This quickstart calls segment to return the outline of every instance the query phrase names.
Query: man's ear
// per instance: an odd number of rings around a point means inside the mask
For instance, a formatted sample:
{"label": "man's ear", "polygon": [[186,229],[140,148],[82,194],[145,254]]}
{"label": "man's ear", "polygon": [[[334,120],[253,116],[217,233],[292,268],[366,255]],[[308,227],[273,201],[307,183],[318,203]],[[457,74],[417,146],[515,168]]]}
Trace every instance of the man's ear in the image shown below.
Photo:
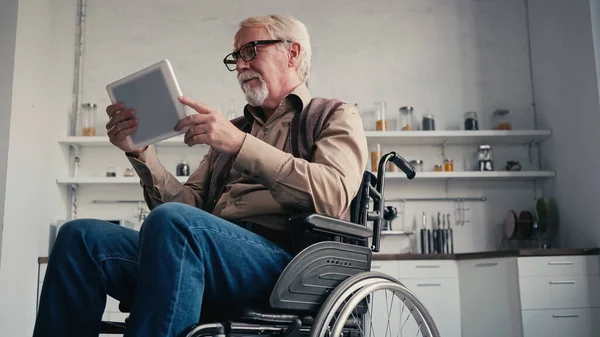
{"label": "man's ear", "polygon": [[295,67],[300,56],[301,49],[301,45],[297,42],[293,42],[290,46],[288,56],[288,66],[291,67]]}

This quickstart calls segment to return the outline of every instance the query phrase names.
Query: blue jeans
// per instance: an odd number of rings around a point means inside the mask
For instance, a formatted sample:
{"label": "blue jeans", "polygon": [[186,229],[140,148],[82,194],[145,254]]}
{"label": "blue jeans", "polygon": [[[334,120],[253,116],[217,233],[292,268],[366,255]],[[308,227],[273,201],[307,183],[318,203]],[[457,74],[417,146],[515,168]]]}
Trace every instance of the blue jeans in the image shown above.
{"label": "blue jeans", "polygon": [[191,206],[177,203],[165,203],[151,211],[139,232],[100,220],[82,219],[66,223],[61,228],[50,256],[42,289],[38,314],[33,337],[56,336],[98,336],[100,324],[108,295],[118,300],[133,303],[125,336],[178,336],[188,327],[199,322],[201,310],[212,310],[208,303],[217,303],[229,309],[250,304],[266,302],[275,283],[292,256],[274,243],[239,226]]}

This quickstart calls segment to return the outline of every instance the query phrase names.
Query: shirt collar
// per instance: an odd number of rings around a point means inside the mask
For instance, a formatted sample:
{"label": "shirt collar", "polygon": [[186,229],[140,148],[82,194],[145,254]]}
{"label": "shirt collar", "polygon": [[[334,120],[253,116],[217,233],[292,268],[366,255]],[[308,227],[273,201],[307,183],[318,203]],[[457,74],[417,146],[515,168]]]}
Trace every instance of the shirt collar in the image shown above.
{"label": "shirt collar", "polygon": [[[308,104],[312,98],[310,93],[305,83],[303,82],[283,98],[276,110],[275,114],[282,110],[287,111],[291,109],[295,112],[301,112]],[[244,108],[244,115],[249,124],[253,124],[254,120],[258,120],[259,122],[264,123],[262,116],[262,107],[254,107],[247,104]]]}

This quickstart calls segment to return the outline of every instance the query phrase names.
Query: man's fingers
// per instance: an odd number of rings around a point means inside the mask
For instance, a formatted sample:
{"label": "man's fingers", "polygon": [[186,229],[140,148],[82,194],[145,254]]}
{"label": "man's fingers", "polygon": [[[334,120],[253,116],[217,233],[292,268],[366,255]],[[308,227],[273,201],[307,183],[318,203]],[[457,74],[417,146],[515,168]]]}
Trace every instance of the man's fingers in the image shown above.
{"label": "man's fingers", "polygon": [[107,133],[109,135],[115,134],[121,131],[138,125],[138,120],[136,119],[131,119],[119,123],[115,125],[112,128],[111,127]]}
{"label": "man's fingers", "polygon": [[212,112],[212,109],[208,106],[202,103],[195,101],[183,96],[178,96],[179,100],[181,103],[190,107],[197,111],[199,113],[203,114],[207,114]]}
{"label": "man's fingers", "polygon": [[107,106],[106,111],[107,115],[112,118],[118,111],[123,109],[124,108],[124,104],[120,103],[117,103]]}
{"label": "man's fingers", "polygon": [[186,127],[203,124],[211,119],[210,115],[206,114],[197,114],[185,117],[178,121],[178,122],[174,128],[175,131],[179,131]]}
{"label": "man's fingers", "polygon": [[190,138],[185,141],[185,144],[191,147],[192,146],[198,144],[206,144],[209,142],[210,138],[211,137],[207,134],[198,134]]}
{"label": "man's fingers", "polygon": [[111,128],[115,125],[125,120],[129,120],[130,118],[134,117],[135,113],[136,112],[132,109],[127,109],[116,114],[112,117],[106,125],[107,130]]}
{"label": "man's fingers", "polygon": [[208,131],[208,126],[205,124],[197,124],[199,125],[194,125],[190,127],[190,128],[186,133],[184,139],[184,143],[188,143],[193,137],[201,135],[206,135]]}
{"label": "man's fingers", "polygon": [[115,128],[112,129],[106,134],[110,137],[116,136],[116,140],[120,141],[124,139],[128,136],[133,133],[137,127],[137,125],[133,125],[133,126],[123,129],[119,130]]}

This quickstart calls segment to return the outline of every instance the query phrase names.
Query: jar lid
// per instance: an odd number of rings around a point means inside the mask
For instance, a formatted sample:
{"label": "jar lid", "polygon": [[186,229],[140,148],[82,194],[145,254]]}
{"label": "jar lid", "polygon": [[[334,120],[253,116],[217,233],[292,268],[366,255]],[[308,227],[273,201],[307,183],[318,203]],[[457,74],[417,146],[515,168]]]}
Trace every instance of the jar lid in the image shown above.
{"label": "jar lid", "polygon": [[88,108],[92,108],[92,109],[97,107],[98,106],[94,103],[84,103],[83,102],[82,107]]}
{"label": "jar lid", "polygon": [[491,146],[489,145],[480,145],[479,148],[480,149],[484,150],[487,149],[491,149]]}
{"label": "jar lid", "polygon": [[422,162],[424,161],[417,159],[415,160],[411,160],[409,163],[414,165],[415,164],[419,165],[424,163]]}
{"label": "jar lid", "polygon": [[411,112],[415,109],[411,106],[404,106],[400,108],[400,112]]}
{"label": "jar lid", "polygon": [[447,162],[453,162],[453,159],[448,158],[443,161]]}

